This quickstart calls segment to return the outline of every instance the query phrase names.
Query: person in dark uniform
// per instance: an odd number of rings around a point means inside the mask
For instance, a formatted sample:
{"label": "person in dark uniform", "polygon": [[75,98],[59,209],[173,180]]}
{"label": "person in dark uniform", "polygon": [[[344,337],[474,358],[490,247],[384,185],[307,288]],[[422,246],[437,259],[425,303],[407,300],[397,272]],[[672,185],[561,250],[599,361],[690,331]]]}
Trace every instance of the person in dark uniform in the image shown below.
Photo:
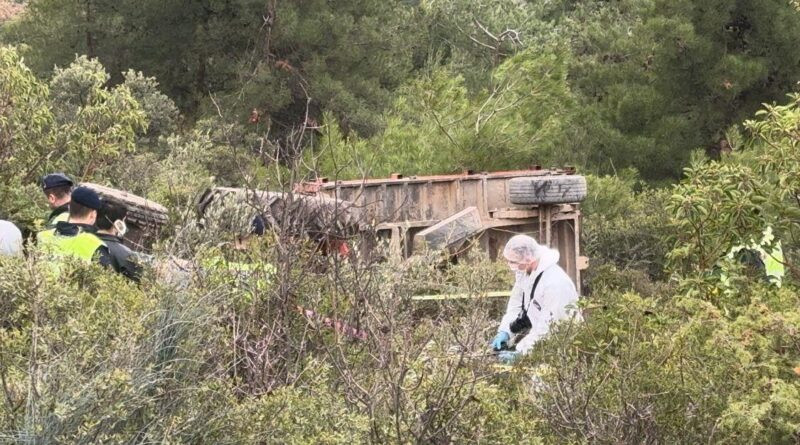
{"label": "person in dark uniform", "polygon": [[71,192],[74,182],[66,175],[62,173],[52,173],[43,177],[42,182],[42,189],[48,201],[51,212],[46,222],[45,229],[53,229],[58,221],[67,221],[68,218],[69,204],[71,200]]}
{"label": "person in dark uniform", "polygon": [[78,187],[72,191],[68,221],[58,221],[54,229],[47,229],[38,233],[37,238],[42,249],[49,253],[58,260],[67,257],[73,257],[88,263],[96,261],[105,266],[111,266],[111,257],[107,246],[96,234],[95,224],[98,212],[102,207],[102,202],[96,192],[86,187]]}
{"label": "person in dark uniform", "polygon": [[136,282],[140,281],[141,275],[141,267],[137,260],[137,254],[123,244],[123,237],[127,229],[125,223],[125,219],[127,215],[127,209],[118,205],[106,202],[98,214],[96,225],[98,229],[97,234],[99,238],[103,241],[108,248],[111,258],[111,265],[115,271]]}

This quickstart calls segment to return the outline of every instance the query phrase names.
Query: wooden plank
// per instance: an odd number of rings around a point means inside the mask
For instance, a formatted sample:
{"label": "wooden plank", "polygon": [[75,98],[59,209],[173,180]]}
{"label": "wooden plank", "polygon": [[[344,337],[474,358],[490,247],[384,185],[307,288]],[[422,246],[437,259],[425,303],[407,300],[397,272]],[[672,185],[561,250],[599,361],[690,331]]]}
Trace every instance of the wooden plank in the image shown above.
{"label": "wooden plank", "polygon": [[538,220],[536,218],[524,219],[507,219],[493,218],[488,220],[484,224],[484,229],[515,226],[520,226],[529,223],[534,223]]}
{"label": "wooden plank", "polygon": [[376,225],[375,228],[377,230],[391,229],[396,227],[403,228],[426,227],[431,226],[439,222],[438,220],[425,220],[419,221],[409,220],[411,221],[406,221],[387,223],[381,223]]}
{"label": "wooden plank", "polygon": [[414,238],[414,248],[418,249],[427,245],[435,249],[442,249],[462,241],[468,237],[478,233],[484,229],[477,208],[473,206],[465,209],[418,233]]}
{"label": "wooden plank", "polygon": [[490,212],[493,218],[504,219],[518,219],[537,218],[539,215],[539,209],[508,209],[497,209]]}

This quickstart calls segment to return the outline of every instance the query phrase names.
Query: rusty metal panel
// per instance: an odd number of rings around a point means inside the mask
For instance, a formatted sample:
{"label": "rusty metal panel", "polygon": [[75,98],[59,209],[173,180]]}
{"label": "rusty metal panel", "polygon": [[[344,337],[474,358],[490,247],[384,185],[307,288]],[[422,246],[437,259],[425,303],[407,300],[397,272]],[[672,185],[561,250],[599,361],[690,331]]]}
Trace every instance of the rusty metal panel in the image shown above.
{"label": "rusty metal panel", "polygon": [[[397,177],[391,178],[328,182],[322,180],[298,186],[298,190],[312,193],[316,191],[330,196],[337,195],[342,199],[357,203],[368,208],[367,214],[372,214],[381,222],[417,219],[442,219],[468,206],[476,206],[484,216],[492,209],[514,206],[509,202],[507,181],[515,177],[569,174],[571,170],[523,170],[515,171],[452,175]],[[353,190],[358,190],[363,196],[363,201],[353,197]],[[403,208],[403,204],[413,204],[411,208]]]}

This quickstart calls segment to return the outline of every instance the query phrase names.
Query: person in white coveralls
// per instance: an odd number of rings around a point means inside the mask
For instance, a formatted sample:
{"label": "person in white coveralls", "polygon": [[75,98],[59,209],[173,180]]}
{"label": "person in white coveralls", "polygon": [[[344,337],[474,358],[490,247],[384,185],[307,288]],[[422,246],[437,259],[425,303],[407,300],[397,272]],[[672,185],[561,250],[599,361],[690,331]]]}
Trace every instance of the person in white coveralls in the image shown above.
{"label": "person in white coveralls", "polygon": [[0,255],[7,256],[22,256],[22,235],[19,229],[13,223],[4,220],[0,220]]}
{"label": "person in white coveralls", "polygon": [[[578,296],[575,285],[567,274],[558,264],[560,256],[559,251],[539,244],[532,237],[524,235],[516,235],[509,240],[504,249],[503,254],[509,266],[515,273],[516,279],[507,306],[506,312],[501,321],[498,332],[491,345],[494,350],[499,352],[499,359],[506,363],[512,363],[522,354],[527,353],[533,345],[548,334],[552,326],[557,322],[570,319],[581,320],[581,315],[577,306]],[[514,351],[507,350],[511,336],[524,333],[528,333],[516,345]]]}

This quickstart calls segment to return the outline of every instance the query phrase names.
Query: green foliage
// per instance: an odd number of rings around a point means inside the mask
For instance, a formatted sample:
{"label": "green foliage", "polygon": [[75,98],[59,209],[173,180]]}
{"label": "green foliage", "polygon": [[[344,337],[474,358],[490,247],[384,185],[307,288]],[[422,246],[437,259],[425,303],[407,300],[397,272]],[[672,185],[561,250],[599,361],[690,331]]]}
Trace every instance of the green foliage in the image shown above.
{"label": "green foliage", "polygon": [[796,173],[800,163],[800,143],[796,131],[797,122],[800,117],[800,96],[791,95],[789,103],[781,106],[768,105],[756,114],[758,120],[746,121],[746,128],[753,134],[750,143],[751,149],[742,154],[742,162],[753,167],[764,183],[763,191],[766,195],[766,200],[757,204],[762,204],[768,222],[774,224],[780,232],[780,237],[787,240],[786,244],[791,252],[799,248],[796,241],[800,227],[800,204],[797,199],[797,191],[800,187]]}
{"label": "green foliage", "polygon": [[686,170],[687,179],[675,188],[669,204],[675,228],[675,246],[670,256],[674,267],[686,274],[707,275],[718,260],[734,246],[760,239],[762,231],[767,227],[772,227],[787,254],[785,267],[794,274],[797,251],[797,232],[800,222],[800,211],[796,195],[799,186],[796,173],[799,163],[797,137],[794,130],[798,118],[797,97],[793,95],[790,103],[782,106],[768,106],[757,114],[761,119],[746,122],[750,135],[741,149],[719,162],[698,162]]}
{"label": "green foliage", "polygon": [[430,0],[419,3],[430,31],[431,52],[439,57],[432,62],[445,64],[465,78],[465,83],[471,91],[481,90],[491,78],[492,70],[521,50],[546,48],[566,43],[561,25],[552,19],[554,11],[559,9],[558,2],[511,2],[499,0]]}
{"label": "green foliage", "polygon": [[111,71],[114,84],[123,82],[123,72],[131,68],[157,78],[169,95],[190,112],[217,112],[207,93],[217,94],[219,104],[243,122],[255,107],[263,116],[264,124],[281,134],[286,126],[304,123],[306,101],[312,99],[312,117],[320,118],[321,110],[332,111],[348,128],[370,135],[380,128],[379,114],[389,98],[389,91],[403,81],[413,68],[413,60],[421,41],[413,9],[404,2],[390,2],[355,0],[333,4],[318,0],[295,2],[265,2],[253,0],[226,2],[211,0],[192,2],[151,0],[126,3],[105,0],[77,1],[34,0],[29,2],[27,13],[6,32],[8,41],[29,43],[27,56],[39,74],[48,74],[54,65],[65,65],[76,52],[99,60]]}
{"label": "green foliage", "polygon": [[44,210],[36,205],[33,198],[39,194],[34,187],[43,173],[54,171],[65,171],[80,179],[93,175],[101,176],[120,156],[135,150],[136,134],[146,128],[147,118],[125,85],[109,89],[105,87],[108,75],[98,61],[79,56],[68,68],[57,68],[49,86],[35,78],[22,61],[17,50],[7,47],[0,48],[2,94],[9,105],[2,109],[3,126],[0,132],[0,155],[3,159],[1,170],[4,190],[0,200],[6,216],[27,227],[36,227],[38,219],[43,218]]}
{"label": "green foliage", "polygon": [[582,204],[583,220],[582,244],[585,254],[591,258],[592,270],[607,263],[621,270],[636,269],[655,279],[663,279],[666,256],[669,246],[666,239],[669,233],[667,227],[670,216],[664,207],[669,194],[666,190],[652,189],[641,183],[635,172],[629,171],[621,176],[587,176],[588,195]]}
{"label": "green foliage", "polygon": [[368,441],[369,425],[370,419],[365,415],[351,410],[329,385],[323,369],[317,371],[321,375],[306,388],[287,387],[280,389],[269,397],[254,400],[241,404],[240,408],[231,414],[232,430],[237,431],[237,437],[244,443],[255,443],[270,437],[282,443],[297,445],[306,444],[342,444],[363,443]]}
{"label": "green foliage", "polygon": [[55,143],[59,148],[56,163],[61,164],[66,171],[76,172],[77,177],[89,176],[96,169],[112,163],[117,156],[135,150],[135,135],[147,129],[147,117],[127,86],[121,85],[110,89],[104,88],[110,77],[98,60],[80,56],[67,69],[56,68],[50,86],[53,107],[57,122],[60,124]]}
{"label": "green foliage", "polygon": [[250,155],[249,148],[254,142],[244,137],[241,127],[210,120],[197,123],[195,130],[185,134],[165,133],[176,129],[177,112],[171,101],[158,90],[154,79],[129,71],[123,84],[108,88],[109,75],[97,60],[81,56],[66,68],[57,68],[48,85],[36,79],[23,63],[16,49],[2,47],[2,96],[13,105],[3,108],[0,152],[3,162],[0,169],[3,192],[0,196],[2,215],[29,229],[36,229],[46,214],[38,185],[41,175],[54,171],[64,171],[77,179],[109,184],[165,204],[173,213],[173,220],[178,224],[195,214],[184,211],[202,190],[213,184],[231,185],[263,180],[264,174],[259,161]]}
{"label": "green foliage", "polygon": [[163,135],[168,135],[177,129],[177,121],[179,117],[179,113],[173,101],[158,90],[159,85],[155,78],[151,77],[146,77],[140,72],[129,70],[124,74],[125,80],[123,84],[130,90],[131,94],[140,105],[147,117],[149,122],[147,129],[144,133],[147,138],[154,138]]}
{"label": "green foliage", "polygon": [[684,274],[690,271],[702,273],[710,271],[717,260],[725,255],[735,245],[744,240],[758,237],[764,227],[765,222],[761,215],[761,208],[757,203],[765,200],[759,179],[750,168],[740,165],[709,162],[698,164],[686,169],[687,179],[675,188],[668,207],[673,217],[674,231],[676,235],[676,248],[670,254],[670,259],[676,264],[682,265]]}
{"label": "green foliage", "polygon": [[762,287],[741,290],[750,298],[737,317],[726,317],[713,305],[688,297],[676,296],[671,304],[630,294],[598,294],[584,330],[563,330],[537,351],[537,358],[550,364],[552,372],[541,375],[544,383],[529,403],[535,416],[546,419],[538,431],[548,437],[556,437],[560,440],[614,442],[652,438],[683,443],[706,441],[728,443],[792,443],[797,433],[797,401],[792,396],[799,388],[792,368],[799,358],[797,349],[785,346],[798,342],[793,330],[798,320],[797,295],[794,290],[769,290]]}
{"label": "green foliage", "polygon": [[17,51],[7,47],[0,47],[0,107],[0,209],[3,209],[4,217],[25,221],[32,221],[35,211],[31,212],[30,206],[22,204],[33,187],[23,185],[35,180],[43,161],[49,153],[54,119],[49,107],[47,86],[38,80],[25,65]]}
{"label": "green foliage", "polygon": [[118,415],[120,409],[131,409],[130,403],[136,404],[136,376],[132,374],[131,338],[142,337],[147,331],[143,315],[153,311],[154,300],[126,283],[120,277],[99,273],[96,267],[71,266],[62,269],[62,274],[54,276],[48,263],[33,261],[27,263],[5,260],[0,265],[4,271],[0,290],[6,311],[2,325],[3,377],[13,390],[5,393],[5,409],[1,422],[3,431],[20,440],[35,439],[46,441],[90,442],[94,432],[100,430],[108,432],[104,440],[119,440],[115,426],[123,425],[129,420]]}
{"label": "green foliage", "polygon": [[777,100],[790,89],[798,74],[796,61],[800,56],[791,36],[800,32],[800,17],[789,3],[777,0],[752,3],[732,0],[711,3],[690,1],[634,1],[611,2],[600,6],[577,3],[567,20],[573,23],[578,61],[573,70],[575,85],[588,106],[598,113],[595,118],[580,121],[594,147],[591,163],[606,170],[634,165],[647,179],[676,177],[687,160],[690,150],[700,147],[713,151],[719,150],[724,130],[756,111],[762,103]]}
{"label": "green foliage", "polygon": [[[351,0],[333,5],[323,1],[279,2],[205,0],[191,3],[152,0],[121,4],[107,0],[76,1],[32,0],[21,18],[4,27],[4,41],[25,44],[25,56],[39,74],[48,76],[55,66],[66,66],[76,52],[98,60],[109,69],[111,85],[127,84],[150,119],[146,140],[174,129],[175,111],[167,98],[154,95],[153,75],[193,120],[221,114],[250,133],[284,149],[284,139],[301,126],[336,125],[353,145],[357,136],[369,138],[359,153],[376,153],[374,172],[419,170],[442,171],[520,167],[533,163],[575,163],[604,174],[628,167],[636,168],[648,182],[677,179],[692,150],[701,148],[714,155],[725,149],[726,130],[755,112],[761,104],[778,100],[794,86],[800,54],[792,36],[800,31],[800,17],[791,2],[768,0],[753,4],[732,0],[718,2],[627,0],[615,2],[553,2],[430,0],[424,2]],[[300,146],[312,146],[314,137],[305,137]],[[363,172],[355,168],[343,176],[357,176]]]}
{"label": "green foliage", "polygon": [[360,141],[354,136],[343,137],[334,122],[329,122],[321,140],[322,158],[321,167],[323,174],[356,177],[366,172],[379,176],[394,172],[413,174],[450,172],[465,168],[480,167],[488,170],[518,168],[535,164],[554,164],[576,161],[579,154],[563,152],[558,145],[566,125],[563,114],[569,105],[570,96],[566,84],[566,67],[562,55],[552,52],[539,53],[529,50],[520,53],[500,65],[494,72],[490,87],[475,94],[470,93],[463,78],[447,67],[440,68],[402,88],[387,118],[387,126],[383,133],[366,142]]}

